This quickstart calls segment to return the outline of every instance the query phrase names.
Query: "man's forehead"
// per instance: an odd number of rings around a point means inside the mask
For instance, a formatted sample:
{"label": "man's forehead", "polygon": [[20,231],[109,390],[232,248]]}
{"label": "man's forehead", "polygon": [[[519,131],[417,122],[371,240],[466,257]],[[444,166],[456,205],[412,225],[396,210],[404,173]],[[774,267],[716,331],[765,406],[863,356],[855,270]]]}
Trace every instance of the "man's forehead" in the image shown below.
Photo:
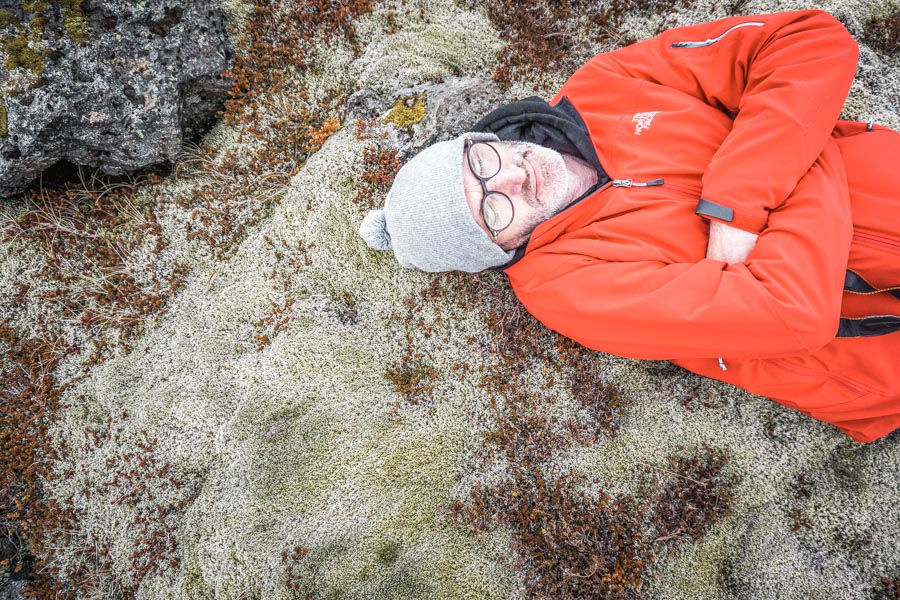
{"label": "man's forehead", "polygon": [[[513,150],[519,146],[524,145],[524,142],[503,140],[484,140],[480,142],[473,140],[473,144],[483,143],[491,146],[501,152]],[[464,146],[463,153],[465,155],[467,146]]]}

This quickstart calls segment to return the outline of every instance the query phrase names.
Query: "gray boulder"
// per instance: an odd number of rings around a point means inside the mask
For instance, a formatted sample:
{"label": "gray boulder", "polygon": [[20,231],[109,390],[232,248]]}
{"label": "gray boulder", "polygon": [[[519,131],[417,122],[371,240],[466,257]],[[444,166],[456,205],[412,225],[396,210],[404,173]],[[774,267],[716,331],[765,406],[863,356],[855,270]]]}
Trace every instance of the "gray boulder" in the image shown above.
{"label": "gray boulder", "polygon": [[145,3],[122,0],[65,0],[50,2],[39,0],[0,0],[0,197],[20,192],[44,170],[60,161],[99,168],[113,176],[172,159],[179,152],[184,138],[193,137],[211,126],[231,84],[219,75],[230,66],[231,52],[219,3],[208,0],[160,0]]}

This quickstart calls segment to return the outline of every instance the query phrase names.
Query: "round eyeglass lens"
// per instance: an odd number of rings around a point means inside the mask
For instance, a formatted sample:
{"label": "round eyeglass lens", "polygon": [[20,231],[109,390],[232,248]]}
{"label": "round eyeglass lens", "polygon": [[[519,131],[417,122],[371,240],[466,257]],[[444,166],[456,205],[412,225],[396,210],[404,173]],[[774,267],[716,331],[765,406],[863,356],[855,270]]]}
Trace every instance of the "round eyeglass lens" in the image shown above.
{"label": "round eyeglass lens", "polygon": [[498,173],[500,169],[500,158],[496,149],[485,143],[474,143],[470,148],[469,157],[470,163],[473,173],[483,178],[488,178],[492,177]]}
{"label": "round eyeglass lens", "polygon": [[493,192],[486,195],[483,202],[482,209],[483,217],[486,225],[492,230],[497,231],[504,229],[509,226],[513,218],[513,206],[511,200],[503,194]]}

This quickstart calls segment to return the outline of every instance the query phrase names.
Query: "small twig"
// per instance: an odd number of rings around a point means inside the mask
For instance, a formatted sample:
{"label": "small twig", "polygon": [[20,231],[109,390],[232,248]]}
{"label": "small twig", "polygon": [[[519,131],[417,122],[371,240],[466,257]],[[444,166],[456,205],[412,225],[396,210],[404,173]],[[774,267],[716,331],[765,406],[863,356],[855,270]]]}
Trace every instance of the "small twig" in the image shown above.
{"label": "small twig", "polygon": [[678,532],[665,536],[654,539],[651,543],[661,542],[664,541],[678,537],[678,536],[683,532],[679,531]]}
{"label": "small twig", "polygon": [[704,482],[702,482],[682,474],[647,463],[640,461],[634,461],[647,467],[666,472],[689,480],[704,486]]}
{"label": "small twig", "polygon": [[597,564],[596,562],[592,571],[586,575],[580,575],[570,570],[569,572],[571,576],[581,578],[586,578],[590,577],[596,573],[600,565],[598,561]]}

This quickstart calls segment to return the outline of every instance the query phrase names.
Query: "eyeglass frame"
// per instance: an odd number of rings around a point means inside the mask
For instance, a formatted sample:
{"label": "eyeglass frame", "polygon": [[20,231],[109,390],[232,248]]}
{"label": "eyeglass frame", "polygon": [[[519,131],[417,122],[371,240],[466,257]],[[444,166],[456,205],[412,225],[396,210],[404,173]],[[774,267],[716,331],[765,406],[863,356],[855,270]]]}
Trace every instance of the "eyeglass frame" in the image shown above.
{"label": "eyeglass frame", "polygon": [[[464,146],[466,157],[470,171],[479,181],[483,192],[483,196],[480,202],[480,212],[485,225],[494,238],[495,238],[512,224],[515,218],[515,208],[511,199],[505,194],[501,192],[488,190],[486,183],[489,180],[499,174],[502,169],[502,161],[500,157],[500,153],[489,142],[475,141],[467,137]],[[508,202],[511,210],[511,214],[509,222],[504,227],[495,230],[488,225],[485,215],[485,204],[490,194],[501,196]],[[477,144],[483,144],[487,146],[497,155],[498,165],[498,169],[496,173],[486,178],[479,175],[473,165],[470,151],[472,146]]]}

